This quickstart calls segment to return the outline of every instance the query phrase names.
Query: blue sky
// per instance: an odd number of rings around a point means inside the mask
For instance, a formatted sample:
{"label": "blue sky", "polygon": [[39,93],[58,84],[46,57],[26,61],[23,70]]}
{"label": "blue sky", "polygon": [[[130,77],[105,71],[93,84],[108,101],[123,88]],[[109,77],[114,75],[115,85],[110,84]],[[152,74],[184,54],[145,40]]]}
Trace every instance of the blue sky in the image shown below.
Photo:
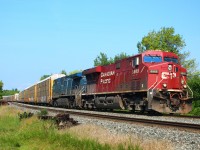
{"label": "blue sky", "polygon": [[93,67],[93,61],[100,52],[104,52],[110,57],[125,51],[128,55],[137,54],[137,42],[139,41],[152,30],[158,30],[162,27],[174,27],[176,33],[182,35],[187,45],[184,50],[192,52],[190,58],[195,58],[200,64],[200,52],[199,48],[200,40],[200,0],[169,0],[165,1],[153,0],[75,0],[10,0],[0,0],[0,71],[0,79],[4,84],[4,89],[8,89],[17,88],[21,90],[38,81],[42,75],[47,74],[59,73],[63,69],[68,72],[79,69],[83,70],[88,68]]}

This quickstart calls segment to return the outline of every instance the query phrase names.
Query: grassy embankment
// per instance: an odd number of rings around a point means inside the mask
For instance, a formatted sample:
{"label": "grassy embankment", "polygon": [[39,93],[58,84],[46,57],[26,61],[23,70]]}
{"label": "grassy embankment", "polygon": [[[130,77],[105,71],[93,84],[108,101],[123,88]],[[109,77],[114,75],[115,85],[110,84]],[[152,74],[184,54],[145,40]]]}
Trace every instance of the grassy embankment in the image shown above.
{"label": "grassy embankment", "polygon": [[73,150],[79,149],[77,150],[106,150],[115,149],[124,150],[122,149],[137,150],[143,149],[150,150],[157,150],[170,149],[172,148],[171,144],[165,141],[150,140],[140,139],[131,135],[128,136],[124,135],[115,135],[110,133],[106,130],[101,127],[96,126],[92,125],[80,125],[70,128],[71,129],[58,130],[52,121],[44,121],[38,120],[36,116],[20,121],[17,115],[18,112],[10,107],[2,106],[0,109],[0,149],[18,149],[22,150],[39,149],[50,149],[54,150],[54,149],[58,150],[62,149]]}
{"label": "grassy embankment", "polygon": [[196,116],[200,116],[200,100],[193,100],[193,104],[192,105],[193,109],[192,110],[189,114],[189,115]]}

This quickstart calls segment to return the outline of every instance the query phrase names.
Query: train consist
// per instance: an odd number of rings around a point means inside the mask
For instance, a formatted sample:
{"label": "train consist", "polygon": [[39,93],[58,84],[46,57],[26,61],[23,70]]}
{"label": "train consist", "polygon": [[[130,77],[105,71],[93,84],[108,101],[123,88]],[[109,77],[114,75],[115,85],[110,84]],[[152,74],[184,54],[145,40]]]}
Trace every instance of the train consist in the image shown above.
{"label": "train consist", "polygon": [[20,92],[17,101],[26,103],[45,104],[62,107],[71,108],[96,109],[125,109],[133,111],[154,111],[164,113],[178,113],[182,114],[190,112],[192,108],[192,100],[193,94],[187,83],[187,70],[180,65],[177,54],[169,52],[165,52],[158,50],[150,50],[134,56],[120,60],[112,64],[103,66],[99,66],[85,70],[82,72],[67,76],[60,74],[55,74],[31,86]]}

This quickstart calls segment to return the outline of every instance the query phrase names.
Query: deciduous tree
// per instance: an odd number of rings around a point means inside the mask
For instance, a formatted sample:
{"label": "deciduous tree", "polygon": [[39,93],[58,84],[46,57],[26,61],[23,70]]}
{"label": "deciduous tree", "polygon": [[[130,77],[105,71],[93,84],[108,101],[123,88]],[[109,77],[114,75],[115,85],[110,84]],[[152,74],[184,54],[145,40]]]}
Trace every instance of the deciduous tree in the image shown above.
{"label": "deciduous tree", "polygon": [[42,77],[41,75],[40,81],[45,79],[49,77],[51,75],[43,75]]}
{"label": "deciduous tree", "polygon": [[67,75],[67,73],[64,69],[63,71],[62,69],[61,74]]}
{"label": "deciduous tree", "polygon": [[124,52],[121,53],[117,55],[115,55],[114,59],[114,63],[115,62],[122,59],[129,57],[129,55],[128,55]]}
{"label": "deciduous tree", "polygon": [[100,56],[99,54],[94,61],[94,66],[98,66],[101,65],[101,66],[110,64],[110,61],[105,53],[100,52]]}
{"label": "deciduous tree", "polygon": [[181,35],[179,34],[175,34],[175,31],[173,27],[167,28],[163,27],[158,31],[157,32],[153,30],[153,31],[148,33],[148,35],[143,37],[141,42],[138,42],[137,46],[138,48],[138,52],[142,52],[146,50],[161,50],[166,51],[173,52],[177,54],[180,54],[182,49],[186,46],[185,42]]}
{"label": "deciduous tree", "polygon": [[0,81],[0,99],[2,99],[3,93],[3,83],[4,82]]}
{"label": "deciduous tree", "polygon": [[3,90],[3,96],[12,95],[17,94],[15,93],[19,93],[19,90],[17,89],[13,89],[11,90]]}
{"label": "deciduous tree", "polygon": [[196,115],[200,115],[200,73],[198,76],[197,74],[192,76],[191,76],[188,82],[188,84],[190,87],[192,89],[194,98],[193,99],[193,109],[191,113],[191,114]]}
{"label": "deciduous tree", "polygon": [[94,66],[102,66],[107,65],[113,63],[114,63],[119,60],[129,57],[129,55],[128,55],[124,52],[121,53],[114,56],[114,58],[108,58],[106,54],[101,52],[100,51],[100,55],[98,55],[94,61]]}

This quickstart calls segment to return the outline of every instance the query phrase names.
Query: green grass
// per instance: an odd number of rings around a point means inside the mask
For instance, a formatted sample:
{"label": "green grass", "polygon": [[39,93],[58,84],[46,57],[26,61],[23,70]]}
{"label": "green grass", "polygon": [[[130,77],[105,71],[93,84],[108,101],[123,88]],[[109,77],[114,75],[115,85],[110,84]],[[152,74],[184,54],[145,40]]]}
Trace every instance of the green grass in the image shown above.
{"label": "green grass", "polygon": [[[4,117],[0,119],[0,129],[1,133],[0,138],[0,145],[1,149],[31,149],[44,149],[93,149],[97,149],[101,150],[106,149],[111,149],[110,146],[106,145],[102,145],[95,141],[89,140],[85,140],[83,139],[81,140],[77,138],[72,135],[66,133],[66,134],[61,135],[56,132],[57,131],[55,127],[50,125],[53,123],[49,122],[47,122],[36,120],[31,123],[32,124],[22,125],[25,122],[19,122],[19,120],[13,117]],[[23,128],[19,128],[23,126]]]}
{"label": "green grass", "polygon": [[189,115],[196,116],[200,116],[200,107],[195,107],[197,108],[193,108],[191,112],[190,111]]}
{"label": "green grass", "polygon": [[72,134],[68,133],[66,133],[60,134],[52,121],[42,121],[37,119],[37,117],[33,117],[26,119],[22,119],[21,122],[16,113],[16,115],[10,115],[8,112],[4,114],[6,115],[0,115],[0,149],[11,150],[36,150],[40,149],[49,150],[55,150],[53,149],[60,150],[106,150],[117,149],[122,150],[126,149],[131,150],[137,150],[142,149],[137,146],[133,146],[131,145],[126,148],[121,144],[118,145],[114,148],[111,146],[107,144],[100,144],[97,140],[85,139],[81,139]]}
{"label": "green grass", "polygon": [[46,109],[42,109],[38,114],[38,115],[43,116],[44,115],[48,115],[48,111]]}
{"label": "green grass", "polygon": [[2,116],[4,117],[0,117],[0,146],[3,149],[11,149],[18,146],[18,144],[16,138],[17,137],[16,132],[17,130],[20,126],[20,122],[18,118],[17,117],[7,116]]}
{"label": "green grass", "polygon": [[192,111],[187,115],[197,116],[200,116],[200,100],[194,100],[192,105],[193,107]]}

